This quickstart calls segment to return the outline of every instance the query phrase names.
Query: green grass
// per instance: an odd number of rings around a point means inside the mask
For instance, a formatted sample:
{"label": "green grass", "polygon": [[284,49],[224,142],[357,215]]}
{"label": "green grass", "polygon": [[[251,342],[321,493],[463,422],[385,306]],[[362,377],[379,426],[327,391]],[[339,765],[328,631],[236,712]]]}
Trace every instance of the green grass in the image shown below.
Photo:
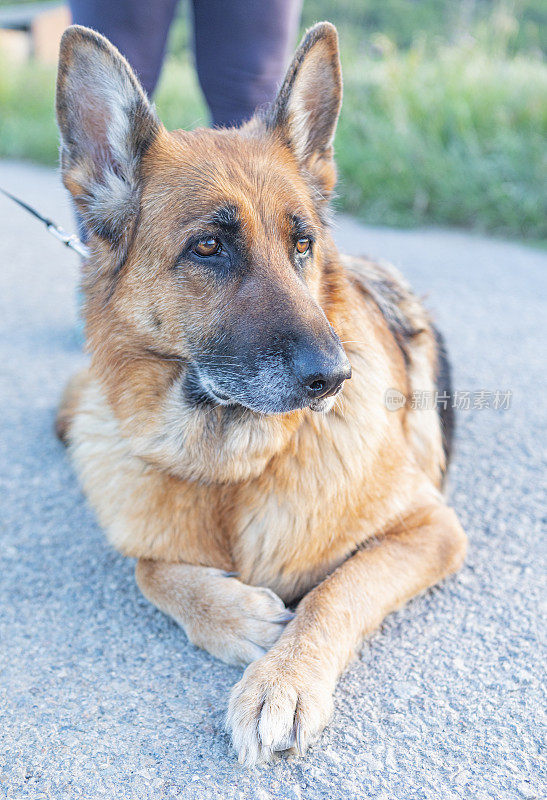
{"label": "green grass", "polygon": [[56,159],[58,139],[54,118],[53,100],[54,96],[55,73],[53,69],[35,64],[22,67],[11,65],[0,59],[0,157],[27,158],[43,163],[54,163]]}
{"label": "green grass", "polygon": [[547,66],[520,56],[510,58],[487,55],[477,44],[459,46],[440,46],[432,57],[417,45],[404,53],[392,51],[376,62],[345,57],[345,99],[336,144],[341,183],[339,191],[342,207],[373,223],[395,225],[437,224],[462,226],[522,238],[547,239]]}
{"label": "green grass", "polygon": [[376,33],[381,33],[399,48],[406,49],[412,46],[418,38],[451,44],[457,43],[464,37],[478,35],[483,40],[493,37],[498,40],[500,32],[504,32],[508,50],[511,54],[547,51],[547,5],[544,0],[335,0],[304,0],[303,13],[303,22],[307,26],[318,20],[328,19],[336,24],[345,42],[355,42],[367,47]]}
{"label": "green grass", "polygon": [[[326,16],[326,5],[334,7],[339,18],[345,85],[344,105],[335,145],[340,176],[337,205],[370,223],[403,226],[423,224],[455,225],[538,242],[547,241],[547,67],[537,46],[537,31],[532,24],[534,1],[526,2],[530,15],[525,41],[515,45],[522,31],[506,7],[496,6],[494,16],[485,16],[488,0],[476,3],[473,35],[449,36],[443,25],[453,32],[456,23],[450,17],[458,3],[433,0],[445,13],[432,22],[430,0],[404,1],[405,11],[396,24],[385,15],[402,0],[341,0],[336,6],[323,0],[307,0],[304,23]],[[34,64],[16,69],[0,64],[0,156],[26,158],[54,164],[57,157],[57,134],[53,118],[54,70]],[[157,97],[158,111],[168,128],[190,128],[207,123],[207,114],[186,48],[186,27],[181,23],[171,37],[171,55],[166,65]],[[377,23],[388,32],[368,34],[356,24],[375,11]],[[419,24],[432,23],[423,35],[412,34]],[[423,15],[410,19],[410,12]]]}

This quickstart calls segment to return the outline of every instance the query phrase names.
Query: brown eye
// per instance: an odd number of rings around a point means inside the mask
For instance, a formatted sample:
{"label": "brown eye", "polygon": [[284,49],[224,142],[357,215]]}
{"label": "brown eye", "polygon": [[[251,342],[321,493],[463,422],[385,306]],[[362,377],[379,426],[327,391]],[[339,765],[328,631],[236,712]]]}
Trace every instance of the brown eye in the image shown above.
{"label": "brown eye", "polygon": [[221,251],[221,245],[219,240],[214,237],[208,237],[198,241],[193,247],[193,252],[200,256],[205,257],[215,255]]}
{"label": "brown eye", "polygon": [[298,253],[302,255],[308,252],[310,248],[311,242],[309,238],[305,237],[302,237],[297,240],[296,245],[296,249]]}

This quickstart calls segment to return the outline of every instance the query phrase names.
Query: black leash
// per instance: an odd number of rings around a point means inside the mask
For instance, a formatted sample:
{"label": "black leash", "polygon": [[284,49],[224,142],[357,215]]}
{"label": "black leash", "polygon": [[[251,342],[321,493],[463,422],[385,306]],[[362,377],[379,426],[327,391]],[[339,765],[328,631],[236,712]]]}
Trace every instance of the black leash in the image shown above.
{"label": "black leash", "polygon": [[89,257],[89,249],[75,234],[69,235],[59,226],[51,220],[43,216],[33,208],[10,193],[0,187],[0,192],[45,224],[47,231],[59,241],[76,252],[83,258]]}

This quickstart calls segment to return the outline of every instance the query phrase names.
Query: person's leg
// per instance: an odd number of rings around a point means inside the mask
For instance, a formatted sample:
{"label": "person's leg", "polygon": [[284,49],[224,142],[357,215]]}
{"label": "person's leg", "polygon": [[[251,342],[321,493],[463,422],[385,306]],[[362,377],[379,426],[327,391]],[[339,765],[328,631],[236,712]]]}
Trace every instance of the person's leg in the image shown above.
{"label": "person's leg", "polygon": [[161,70],[169,28],[172,21],[177,0],[155,0],[151,3],[146,0],[69,0],[73,22],[94,29],[108,38],[127,59],[139,78],[146,92],[151,95],[155,89]]}
{"label": "person's leg", "polygon": [[256,108],[272,101],[283,78],[289,54],[294,42],[300,18],[301,0],[197,0],[193,0],[195,53],[199,81],[211,112],[213,124],[219,126],[237,125],[251,117]]}

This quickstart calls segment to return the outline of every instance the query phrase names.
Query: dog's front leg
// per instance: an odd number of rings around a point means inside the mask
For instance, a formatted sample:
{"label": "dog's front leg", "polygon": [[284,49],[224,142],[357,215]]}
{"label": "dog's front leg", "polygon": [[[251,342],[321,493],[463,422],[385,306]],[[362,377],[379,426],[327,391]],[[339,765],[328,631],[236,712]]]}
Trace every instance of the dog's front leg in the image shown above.
{"label": "dog's front leg", "polygon": [[376,628],[387,614],[420,592],[460,567],[465,553],[466,537],[453,511],[439,504],[425,508],[406,517],[399,527],[351,557],[301,601],[295,618],[287,627],[283,635],[264,657],[247,668],[242,679],[233,689],[229,704],[227,725],[241,762],[251,764],[269,757],[272,752],[294,747],[302,753],[328,722],[332,712],[332,694],[338,677],[364,635]]}
{"label": "dog's front leg", "polygon": [[246,585],[235,578],[233,574],[218,569],[181,563],[170,563],[140,559],[136,567],[136,580],[143,594],[158,608],[172,617],[182,626],[191,642],[227,663],[244,665],[262,656],[272,646],[282,633],[284,625],[295,616],[270,589]]}

